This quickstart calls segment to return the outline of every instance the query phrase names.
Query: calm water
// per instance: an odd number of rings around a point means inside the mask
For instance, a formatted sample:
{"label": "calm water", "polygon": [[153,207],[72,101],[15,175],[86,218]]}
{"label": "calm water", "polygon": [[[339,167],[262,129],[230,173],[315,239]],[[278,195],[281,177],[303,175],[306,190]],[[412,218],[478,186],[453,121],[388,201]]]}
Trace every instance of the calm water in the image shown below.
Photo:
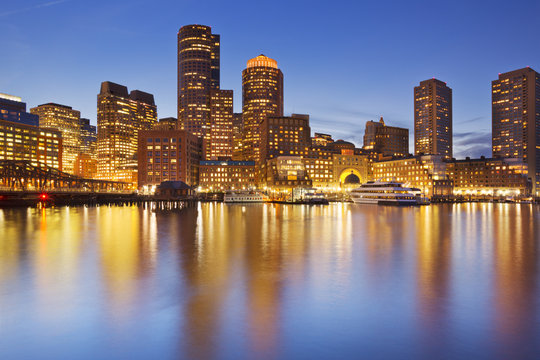
{"label": "calm water", "polygon": [[408,359],[540,359],[540,208],[532,205],[498,204],[462,204],[407,208],[333,203],[329,206],[231,205],[209,203],[175,212],[154,212],[136,207],[69,208],[0,210],[0,359],[304,359],[325,358]]}

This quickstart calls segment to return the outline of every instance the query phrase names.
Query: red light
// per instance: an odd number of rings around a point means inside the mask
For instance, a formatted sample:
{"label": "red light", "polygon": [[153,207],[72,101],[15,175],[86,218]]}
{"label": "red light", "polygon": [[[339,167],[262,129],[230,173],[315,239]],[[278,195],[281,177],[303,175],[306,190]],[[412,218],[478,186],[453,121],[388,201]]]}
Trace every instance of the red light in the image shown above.
{"label": "red light", "polygon": [[43,193],[44,194],[40,194],[39,199],[43,201],[48,199],[48,195]]}

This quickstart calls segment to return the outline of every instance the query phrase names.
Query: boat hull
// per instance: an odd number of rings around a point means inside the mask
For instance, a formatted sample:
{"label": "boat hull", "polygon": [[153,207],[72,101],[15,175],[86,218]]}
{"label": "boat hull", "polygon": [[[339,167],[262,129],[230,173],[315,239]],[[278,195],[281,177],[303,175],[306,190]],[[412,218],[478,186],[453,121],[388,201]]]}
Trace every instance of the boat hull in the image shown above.
{"label": "boat hull", "polygon": [[381,199],[361,198],[352,198],[352,202],[359,204],[368,204],[383,205],[406,206],[417,205],[417,201],[414,199]]}

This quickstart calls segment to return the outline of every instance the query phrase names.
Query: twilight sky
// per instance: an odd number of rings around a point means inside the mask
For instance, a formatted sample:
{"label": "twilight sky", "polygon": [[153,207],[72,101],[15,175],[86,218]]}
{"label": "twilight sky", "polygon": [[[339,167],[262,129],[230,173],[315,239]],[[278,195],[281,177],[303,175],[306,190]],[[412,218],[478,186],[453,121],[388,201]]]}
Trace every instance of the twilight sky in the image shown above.
{"label": "twilight sky", "polygon": [[285,1],[133,0],[129,1],[103,0],[19,0],[3,3],[0,9],[0,31],[2,35],[2,54],[0,58],[0,92],[21,96],[29,108],[49,101],[72,106],[96,124],[96,96],[102,81],[111,81],[155,94],[159,117],[176,116],[176,91],[177,31],[182,25],[196,23],[212,26],[213,32],[221,35],[221,88],[234,90],[234,111],[241,112],[241,73],[248,59],[262,53],[277,60],[284,74],[285,113],[310,113],[312,132],[327,132],[361,146],[365,122],[383,116],[387,124],[409,128],[413,153],[413,87],[423,80],[434,77],[446,82],[453,90],[454,156],[460,158],[467,156],[491,155],[491,123],[490,86],[500,73],[528,66],[540,72],[540,0],[488,1],[299,1]]}

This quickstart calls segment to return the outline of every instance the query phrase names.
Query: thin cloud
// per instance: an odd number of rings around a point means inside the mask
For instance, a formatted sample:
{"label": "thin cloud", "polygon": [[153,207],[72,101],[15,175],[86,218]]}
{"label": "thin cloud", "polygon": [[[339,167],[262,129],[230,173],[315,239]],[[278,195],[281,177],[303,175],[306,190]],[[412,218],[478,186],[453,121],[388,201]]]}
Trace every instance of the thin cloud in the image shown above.
{"label": "thin cloud", "polygon": [[57,1],[52,1],[28,7],[12,10],[0,13],[0,17],[4,17],[12,15],[30,11],[46,7],[48,7],[62,3],[64,3],[72,0],[55,0]]}
{"label": "thin cloud", "polygon": [[471,123],[475,122],[485,119],[485,116],[479,116],[468,120],[464,120],[457,123],[460,123],[458,124]]}
{"label": "thin cloud", "polygon": [[475,132],[470,132],[454,133],[453,136],[455,145],[467,146],[468,145],[482,145],[487,144],[491,147],[491,132],[487,131],[479,131]]}
{"label": "thin cloud", "polygon": [[465,147],[467,146],[457,146],[454,150],[454,157],[458,159],[462,159],[467,157],[474,158],[479,158],[480,156],[484,156],[489,158],[491,155],[491,146],[487,144],[474,144],[476,145]]}

